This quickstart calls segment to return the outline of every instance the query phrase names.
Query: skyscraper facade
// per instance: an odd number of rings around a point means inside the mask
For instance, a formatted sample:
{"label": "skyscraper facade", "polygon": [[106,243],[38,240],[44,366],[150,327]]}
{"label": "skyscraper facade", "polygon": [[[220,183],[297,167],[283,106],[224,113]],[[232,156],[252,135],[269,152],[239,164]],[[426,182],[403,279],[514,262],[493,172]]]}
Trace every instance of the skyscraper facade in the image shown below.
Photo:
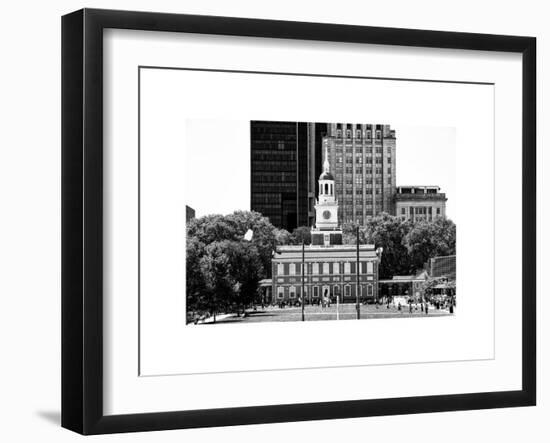
{"label": "skyscraper facade", "polygon": [[314,207],[317,188],[316,179],[321,169],[321,146],[323,138],[327,132],[327,125],[322,123],[267,121],[251,121],[251,210],[259,212],[270,219],[271,223],[277,227],[291,231],[299,226],[312,226],[314,219]]}
{"label": "skyscraper facade", "polygon": [[327,148],[330,164],[335,180],[336,198],[339,202],[338,217],[339,223],[356,223],[363,224],[371,217],[385,212],[395,216],[395,208],[394,199],[396,184],[396,135],[389,125],[369,124],[331,123],[327,125],[327,132],[322,141],[323,148]]}

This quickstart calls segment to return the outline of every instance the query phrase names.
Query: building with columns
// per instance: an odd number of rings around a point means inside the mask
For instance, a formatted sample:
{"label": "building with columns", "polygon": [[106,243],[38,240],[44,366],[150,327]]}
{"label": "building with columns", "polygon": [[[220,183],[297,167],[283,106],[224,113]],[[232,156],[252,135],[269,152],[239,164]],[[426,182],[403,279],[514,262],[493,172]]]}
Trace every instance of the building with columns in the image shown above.
{"label": "building with columns", "polygon": [[271,303],[299,304],[302,299],[307,304],[317,304],[337,300],[343,303],[348,303],[375,301],[378,297],[378,268],[382,252],[373,245],[343,245],[342,234],[338,220],[339,203],[336,198],[337,190],[335,181],[328,158],[328,147],[326,147],[323,169],[318,181],[319,194],[315,206],[315,226],[311,229],[312,245],[281,246],[276,249],[272,260]]}
{"label": "building with columns", "polygon": [[404,220],[409,220],[414,222],[422,220],[431,221],[438,217],[445,217],[446,202],[447,200],[445,193],[441,193],[439,186],[399,186],[396,190],[395,199],[396,215]]}

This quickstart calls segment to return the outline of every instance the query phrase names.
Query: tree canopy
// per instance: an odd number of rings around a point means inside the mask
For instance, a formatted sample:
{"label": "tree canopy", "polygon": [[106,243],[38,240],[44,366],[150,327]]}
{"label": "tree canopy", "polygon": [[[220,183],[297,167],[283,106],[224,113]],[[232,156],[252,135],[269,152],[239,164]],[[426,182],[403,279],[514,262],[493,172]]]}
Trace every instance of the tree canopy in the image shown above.
{"label": "tree canopy", "polygon": [[302,242],[307,245],[311,244],[311,228],[305,226],[301,226],[293,230],[292,235],[292,239],[291,239],[293,244],[300,245],[302,244]]}
{"label": "tree canopy", "polygon": [[[273,249],[278,245],[291,243],[292,239],[288,231],[275,228],[267,218],[256,212],[237,211],[228,215],[210,215],[191,220],[187,226],[186,284],[188,311],[209,312],[242,308],[251,302],[257,293],[259,280],[271,276],[271,261]],[[244,235],[250,229],[253,233],[251,241],[245,240]]]}
{"label": "tree canopy", "polygon": [[[210,215],[191,220],[187,226],[187,253],[186,257],[187,301],[188,311],[203,312],[238,311],[253,301],[258,292],[259,280],[271,277],[271,262],[273,251],[278,245],[311,243],[311,232],[309,227],[299,227],[291,233],[273,226],[267,218],[256,212],[237,211],[228,215]],[[365,225],[347,224],[342,226],[344,244],[356,244],[358,231],[360,244],[372,244],[383,249],[378,278],[387,279],[397,275],[410,275],[422,268],[429,258],[441,255],[452,255],[456,253],[456,226],[450,219],[438,218],[432,221],[419,221],[414,223],[383,213],[368,220]],[[253,232],[252,238],[248,242],[244,237],[248,229]]]}
{"label": "tree canopy", "polygon": [[407,249],[410,259],[412,267],[419,268],[431,257],[453,255],[456,253],[456,225],[450,219],[438,218],[431,222],[423,222],[412,225],[411,228],[405,236],[403,242]]}
{"label": "tree canopy", "polygon": [[412,274],[423,267],[430,257],[444,255],[452,255],[456,253],[456,226],[452,220],[440,217],[430,221],[418,221],[414,223],[386,213],[382,213],[378,216],[370,218],[363,227],[353,223],[343,225],[344,244],[355,244],[357,236],[357,227],[359,231],[359,244],[373,244],[377,247],[382,247],[383,251],[379,271],[379,278],[384,279],[391,278],[395,275],[405,275]]}

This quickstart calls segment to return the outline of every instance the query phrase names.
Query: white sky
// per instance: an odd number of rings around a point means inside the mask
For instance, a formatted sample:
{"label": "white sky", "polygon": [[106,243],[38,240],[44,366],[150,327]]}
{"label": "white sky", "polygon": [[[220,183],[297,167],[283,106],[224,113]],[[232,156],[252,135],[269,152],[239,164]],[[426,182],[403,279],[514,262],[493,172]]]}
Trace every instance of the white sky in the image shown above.
{"label": "white sky", "polygon": [[455,183],[456,179],[456,130],[452,127],[421,127],[391,126],[396,132],[396,186],[409,185],[432,185],[441,187],[440,192],[445,192],[447,197],[446,208],[446,216],[455,219],[456,191]]}
{"label": "white sky", "polygon": [[[187,205],[195,209],[197,217],[215,213],[227,214],[239,209],[250,210],[250,120],[187,119],[185,123],[185,144],[186,154],[185,177]],[[396,131],[396,161],[397,185],[438,185],[447,195],[447,216],[453,219],[455,214],[456,189],[455,184],[455,162],[456,130],[451,127],[419,127],[395,126],[390,124]]]}

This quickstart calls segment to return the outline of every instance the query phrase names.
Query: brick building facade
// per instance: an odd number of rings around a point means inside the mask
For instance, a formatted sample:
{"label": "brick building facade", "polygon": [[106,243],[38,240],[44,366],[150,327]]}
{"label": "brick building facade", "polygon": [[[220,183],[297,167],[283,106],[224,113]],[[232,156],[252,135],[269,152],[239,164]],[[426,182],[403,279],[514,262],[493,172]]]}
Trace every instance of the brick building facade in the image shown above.
{"label": "brick building facade", "polygon": [[378,293],[378,268],[382,252],[373,245],[342,245],[342,232],[339,228],[338,217],[338,201],[336,197],[337,189],[328,158],[328,147],[326,147],[323,171],[318,180],[319,195],[315,205],[316,222],[315,227],[311,229],[312,244],[299,246],[281,246],[276,249],[272,261],[272,303],[292,303],[303,302],[313,304],[337,300],[342,303],[359,301],[363,302],[376,300]]}

